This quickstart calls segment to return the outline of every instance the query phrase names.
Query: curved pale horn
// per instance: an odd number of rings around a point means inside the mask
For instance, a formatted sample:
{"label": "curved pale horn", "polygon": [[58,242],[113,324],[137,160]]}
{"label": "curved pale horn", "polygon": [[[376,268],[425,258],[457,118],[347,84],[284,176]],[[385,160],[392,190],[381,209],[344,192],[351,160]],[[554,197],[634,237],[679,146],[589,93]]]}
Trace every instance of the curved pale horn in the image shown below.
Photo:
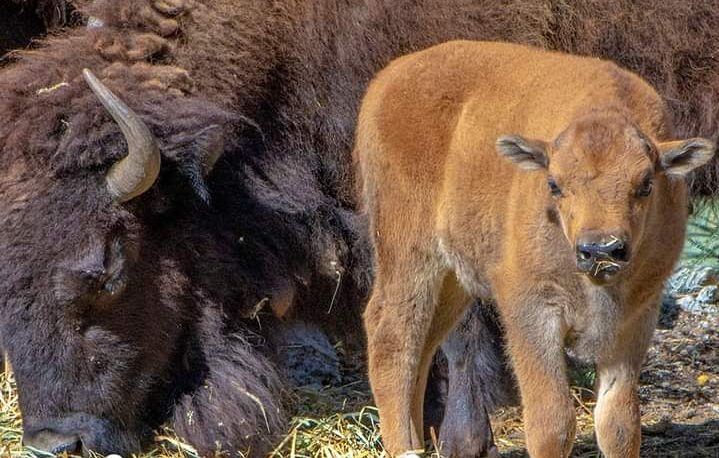
{"label": "curved pale horn", "polygon": [[135,113],[121,100],[116,96],[87,69],[83,69],[83,76],[85,80],[105,108],[117,123],[125,137],[128,147],[128,155],[114,164],[106,175],[107,186],[108,190],[115,200],[121,202],[126,202],[140,195],[149,189],[158,177],[160,169],[160,152],[155,139],[149,129],[139,116]]}

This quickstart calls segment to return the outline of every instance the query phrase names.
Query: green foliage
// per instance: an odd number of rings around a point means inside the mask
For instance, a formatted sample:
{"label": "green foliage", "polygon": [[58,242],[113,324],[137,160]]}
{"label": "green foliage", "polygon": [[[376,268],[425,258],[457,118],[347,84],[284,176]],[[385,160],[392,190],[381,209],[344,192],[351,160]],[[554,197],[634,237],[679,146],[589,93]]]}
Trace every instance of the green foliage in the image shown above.
{"label": "green foliage", "polygon": [[587,364],[576,361],[572,361],[568,366],[568,377],[571,385],[589,391],[593,390],[596,380],[596,372],[594,364]]}
{"label": "green foliage", "polygon": [[699,199],[694,202],[694,212],[690,217],[687,229],[687,237],[681,259],[682,265],[694,265],[709,266],[715,268],[719,268],[719,199]]}

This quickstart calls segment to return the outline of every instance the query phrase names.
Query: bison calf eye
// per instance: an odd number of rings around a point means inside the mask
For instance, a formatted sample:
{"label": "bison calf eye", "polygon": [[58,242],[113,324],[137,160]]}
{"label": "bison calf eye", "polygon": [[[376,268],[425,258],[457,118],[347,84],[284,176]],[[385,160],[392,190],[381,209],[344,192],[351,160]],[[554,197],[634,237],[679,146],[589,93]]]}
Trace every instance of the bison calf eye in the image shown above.
{"label": "bison calf eye", "polygon": [[639,197],[646,197],[650,195],[653,188],[653,180],[649,178],[644,180],[639,188],[635,194]]}
{"label": "bison calf eye", "polygon": [[554,178],[550,177],[549,179],[548,177],[548,184],[551,194],[555,197],[559,197],[563,196],[562,192],[560,188],[557,184]]}

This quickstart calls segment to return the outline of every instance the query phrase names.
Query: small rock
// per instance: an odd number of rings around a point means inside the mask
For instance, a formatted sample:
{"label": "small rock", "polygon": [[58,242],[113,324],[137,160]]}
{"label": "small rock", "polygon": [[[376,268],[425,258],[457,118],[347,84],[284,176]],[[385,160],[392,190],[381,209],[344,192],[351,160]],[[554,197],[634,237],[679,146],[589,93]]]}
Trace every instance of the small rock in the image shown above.
{"label": "small rock", "polygon": [[689,294],[697,292],[707,285],[713,282],[719,277],[719,273],[713,268],[709,266],[697,267],[681,267],[675,271],[667,282],[666,289],[669,294],[674,295],[680,295]]}
{"label": "small rock", "polygon": [[658,378],[663,379],[669,378],[672,376],[672,372],[668,370],[662,369],[658,369],[654,371],[655,374]]}
{"label": "small rock", "polygon": [[667,294],[665,294],[662,299],[659,322],[659,329],[672,329],[681,309],[674,297]]}
{"label": "small rock", "polygon": [[717,294],[719,289],[719,286],[715,285],[710,285],[703,287],[697,295],[695,299],[699,302],[707,304],[715,302],[717,298]]}
{"label": "small rock", "polygon": [[704,302],[700,301],[694,296],[688,295],[689,296],[684,296],[677,299],[677,303],[681,308],[683,310],[693,313],[700,313],[705,312],[709,310],[710,305]]}

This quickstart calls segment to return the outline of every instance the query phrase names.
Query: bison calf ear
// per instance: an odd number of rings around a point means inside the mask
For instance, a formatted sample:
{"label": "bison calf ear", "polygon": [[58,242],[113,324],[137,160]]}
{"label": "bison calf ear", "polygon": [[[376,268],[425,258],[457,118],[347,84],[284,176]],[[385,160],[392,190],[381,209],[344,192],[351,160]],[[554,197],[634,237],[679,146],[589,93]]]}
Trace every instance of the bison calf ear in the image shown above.
{"label": "bison calf ear", "polygon": [[547,169],[548,165],[548,157],[546,151],[547,146],[545,142],[538,140],[526,139],[517,135],[501,136],[496,143],[496,148],[499,154],[507,158],[518,165],[520,169],[527,170]]}
{"label": "bison calf ear", "polygon": [[659,144],[660,156],[659,161],[661,169],[670,175],[679,176],[684,176],[694,169],[702,166],[711,160],[715,152],[715,146],[713,142],[703,138],[692,138],[692,139],[668,142]]}

